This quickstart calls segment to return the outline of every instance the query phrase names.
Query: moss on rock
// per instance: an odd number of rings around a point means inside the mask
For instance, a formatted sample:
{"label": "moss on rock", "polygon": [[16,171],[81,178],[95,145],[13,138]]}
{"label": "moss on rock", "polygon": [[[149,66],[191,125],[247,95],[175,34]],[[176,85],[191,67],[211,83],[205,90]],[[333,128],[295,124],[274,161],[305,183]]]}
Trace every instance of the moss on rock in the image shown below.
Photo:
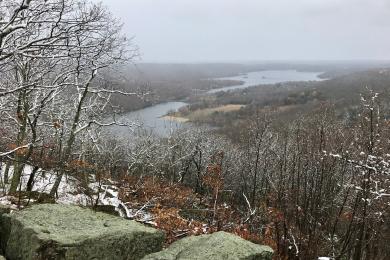
{"label": "moss on rock", "polygon": [[272,260],[273,250],[267,246],[261,246],[245,240],[237,236],[224,232],[218,232],[210,235],[193,236],[185,238],[174,243],[165,250],[144,257],[143,260],[172,260],[183,259],[201,260],[205,259],[222,260],[230,259],[233,260]]}
{"label": "moss on rock", "polygon": [[59,259],[114,259],[140,259],[147,254],[161,250],[164,239],[163,233],[152,228],[146,227],[138,223],[110,215],[74,206],[68,206],[52,204],[34,205],[19,212],[3,215],[1,222],[9,227],[1,227],[9,230],[5,247],[6,257],[12,259]]}
{"label": "moss on rock", "polygon": [[[4,205],[0,205],[0,254],[4,254],[3,248],[4,248],[5,243],[7,240],[8,228],[6,228],[10,225],[7,223],[2,224],[2,215],[10,213],[11,209],[10,207]],[[1,260],[1,257],[0,259]]]}
{"label": "moss on rock", "polygon": [[0,203],[0,217],[3,213],[4,214],[10,213],[11,209],[11,208],[5,205],[1,205]]}

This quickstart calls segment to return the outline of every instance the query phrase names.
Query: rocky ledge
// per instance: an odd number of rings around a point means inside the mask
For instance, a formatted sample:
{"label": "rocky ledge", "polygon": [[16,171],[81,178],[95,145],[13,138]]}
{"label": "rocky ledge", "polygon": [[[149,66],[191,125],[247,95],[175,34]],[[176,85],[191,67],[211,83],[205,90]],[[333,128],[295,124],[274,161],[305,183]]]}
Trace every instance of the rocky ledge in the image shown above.
{"label": "rocky ledge", "polygon": [[219,232],[209,235],[194,236],[185,238],[173,243],[170,247],[163,251],[146,256],[143,260],[172,260],[183,259],[201,260],[205,259],[222,260],[272,260],[273,250],[266,246],[261,246],[245,240],[237,236],[224,232]]}
{"label": "rocky ledge", "polygon": [[163,233],[155,229],[144,226],[136,222],[78,207],[52,204],[44,204],[34,206],[21,211],[1,215],[0,222],[1,245],[6,257],[11,260],[50,259],[62,260],[79,259],[119,259],[140,259],[148,254],[161,250],[164,239]]}
{"label": "rocky ledge", "polygon": [[42,260],[46,259],[65,260],[87,259],[94,260],[134,260],[138,259],[155,260],[192,259],[196,260],[207,259],[220,260],[224,259],[251,260],[271,260],[273,252],[271,248],[252,243],[234,235],[223,232],[181,239],[161,252],[165,236],[162,232],[135,222],[111,215],[75,206],[67,206],[55,204],[43,204],[33,206],[23,210],[10,212],[8,208],[0,208],[0,260],[4,259],[1,255],[5,255],[8,260]]}

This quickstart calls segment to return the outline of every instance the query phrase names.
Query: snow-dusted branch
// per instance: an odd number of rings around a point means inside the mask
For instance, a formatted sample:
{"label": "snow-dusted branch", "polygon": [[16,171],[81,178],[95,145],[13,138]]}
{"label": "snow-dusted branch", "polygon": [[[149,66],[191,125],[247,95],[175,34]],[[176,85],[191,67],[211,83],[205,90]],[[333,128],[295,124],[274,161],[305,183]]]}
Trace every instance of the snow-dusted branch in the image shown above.
{"label": "snow-dusted branch", "polygon": [[0,153],[0,157],[2,157],[10,155],[20,150],[22,150],[28,148],[33,144],[31,143],[21,146],[18,147],[6,152]]}

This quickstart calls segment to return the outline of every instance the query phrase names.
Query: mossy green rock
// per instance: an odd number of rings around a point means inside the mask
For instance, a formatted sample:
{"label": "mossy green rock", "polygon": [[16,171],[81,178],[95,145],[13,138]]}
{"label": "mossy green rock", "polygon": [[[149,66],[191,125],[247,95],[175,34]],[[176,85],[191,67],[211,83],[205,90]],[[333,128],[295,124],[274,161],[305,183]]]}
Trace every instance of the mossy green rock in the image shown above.
{"label": "mossy green rock", "polygon": [[[3,245],[4,245],[6,240],[7,240],[6,234],[8,233],[8,224],[2,224],[2,215],[10,213],[11,209],[10,207],[2,205],[0,205],[0,254],[2,254],[4,253],[2,249],[3,249]],[[0,255],[0,260],[2,260],[1,257]]]}
{"label": "mossy green rock", "polygon": [[273,250],[266,246],[261,246],[245,240],[237,236],[224,232],[218,232],[210,235],[194,236],[185,238],[174,243],[165,250],[157,253],[151,254],[143,258],[143,260],[177,260],[183,259],[202,260],[206,259],[221,260],[231,259],[232,260],[272,260]]}
{"label": "mossy green rock", "polygon": [[163,233],[152,228],[146,227],[138,223],[103,213],[96,212],[75,206],[68,206],[52,204],[44,204],[31,207],[21,211],[3,215],[2,220],[3,225],[9,225],[2,230],[8,230],[7,241],[4,249],[6,257],[13,260],[47,259],[64,260],[92,259],[96,260],[101,259],[119,260],[126,259],[139,259],[148,254],[161,250],[164,239]]}
{"label": "mossy green rock", "polygon": [[10,212],[11,210],[11,208],[7,206],[3,205],[0,205],[0,217],[2,214],[6,214]]}

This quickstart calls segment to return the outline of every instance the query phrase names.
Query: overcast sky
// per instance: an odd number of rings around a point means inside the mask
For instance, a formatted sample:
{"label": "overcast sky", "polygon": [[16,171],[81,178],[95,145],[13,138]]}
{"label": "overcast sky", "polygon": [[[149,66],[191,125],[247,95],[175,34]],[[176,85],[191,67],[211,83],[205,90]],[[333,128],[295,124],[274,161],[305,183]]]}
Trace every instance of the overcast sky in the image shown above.
{"label": "overcast sky", "polygon": [[102,0],[103,4],[109,7],[113,14],[123,20],[125,33],[135,37],[135,42],[140,48],[143,62],[205,62],[279,60],[317,60],[390,59],[390,0]]}

